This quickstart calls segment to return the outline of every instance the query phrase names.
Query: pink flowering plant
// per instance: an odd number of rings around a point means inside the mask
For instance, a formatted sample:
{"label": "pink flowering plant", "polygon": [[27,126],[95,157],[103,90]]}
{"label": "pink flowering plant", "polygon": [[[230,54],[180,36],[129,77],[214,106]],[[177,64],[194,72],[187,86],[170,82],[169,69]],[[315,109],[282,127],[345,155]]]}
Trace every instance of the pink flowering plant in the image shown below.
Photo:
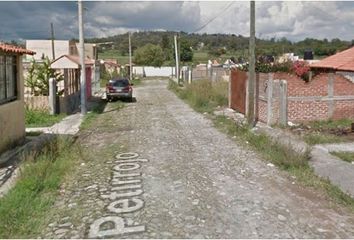
{"label": "pink flowering plant", "polygon": [[295,61],[293,65],[293,71],[297,76],[302,78],[303,80],[308,81],[309,79],[309,74],[310,68],[306,62],[302,61]]}

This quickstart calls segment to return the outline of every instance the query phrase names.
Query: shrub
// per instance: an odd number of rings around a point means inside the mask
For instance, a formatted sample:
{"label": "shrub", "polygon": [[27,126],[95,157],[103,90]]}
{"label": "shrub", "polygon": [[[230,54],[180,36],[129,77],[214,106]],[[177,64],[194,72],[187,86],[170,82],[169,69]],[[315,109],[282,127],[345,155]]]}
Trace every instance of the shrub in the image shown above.
{"label": "shrub", "polygon": [[[290,62],[292,61],[285,61],[287,62],[279,63],[278,63],[257,62],[254,70],[258,73],[265,73],[278,72],[282,72],[291,73],[296,75],[306,81],[310,80],[309,79],[309,76],[310,68],[306,62],[302,61]],[[249,64],[246,64],[239,67],[238,68],[243,71],[248,71],[249,67]]]}
{"label": "shrub", "polygon": [[293,65],[292,72],[296,74],[299,77],[307,81],[309,80],[309,74],[310,68],[306,62],[302,61],[296,61]]}
{"label": "shrub", "polygon": [[55,78],[57,82],[63,80],[63,75],[50,67],[51,61],[47,58],[45,58],[43,62],[44,63],[38,63],[33,59],[31,62],[30,68],[28,71],[28,75],[25,82],[25,86],[30,88],[31,90],[31,94],[37,96],[47,96],[49,93],[49,78]]}

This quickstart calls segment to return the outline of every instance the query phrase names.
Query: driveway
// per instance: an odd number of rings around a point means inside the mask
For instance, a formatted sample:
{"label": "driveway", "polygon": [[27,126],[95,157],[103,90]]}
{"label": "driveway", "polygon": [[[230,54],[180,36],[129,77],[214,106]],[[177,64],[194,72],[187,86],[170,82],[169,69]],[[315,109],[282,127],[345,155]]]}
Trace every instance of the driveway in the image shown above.
{"label": "driveway", "polygon": [[41,236],[48,238],[111,238],[313,238],[354,238],[354,213],[345,208],[335,205],[327,200],[320,194],[300,186],[286,173],[270,166],[257,154],[214,128],[212,122],[202,114],[197,113],[167,89],[167,80],[150,80],[135,88],[136,102],[128,103],[125,108],[116,112],[114,103],[110,103],[91,128],[82,132],[79,139],[86,157],[76,171],[63,186],[63,190],[52,212],[47,215],[52,221]]}

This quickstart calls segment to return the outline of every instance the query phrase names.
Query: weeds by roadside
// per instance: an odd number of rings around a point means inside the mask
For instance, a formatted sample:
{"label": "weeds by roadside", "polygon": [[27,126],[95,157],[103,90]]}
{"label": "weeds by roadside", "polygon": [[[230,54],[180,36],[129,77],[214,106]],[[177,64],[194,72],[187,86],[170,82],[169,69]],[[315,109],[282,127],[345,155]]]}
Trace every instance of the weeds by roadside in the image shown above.
{"label": "weeds by roadside", "polygon": [[26,108],[25,113],[25,121],[26,127],[47,127],[51,126],[56,123],[60,122],[66,115],[65,114],[51,115],[45,110],[34,110]]}
{"label": "weeds by roadside", "polygon": [[344,161],[351,163],[354,162],[354,152],[332,152],[330,153],[336,156]]}
{"label": "weeds by roadside", "polygon": [[338,120],[329,120],[315,121],[311,122],[308,124],[312,129],[319,130],[331,130],[350,129],[350,128],[352,121],[351,119],[342,119]]}
{"label": "weeds by roadside", "polygon": [[134,84],[134,86],[137,86],[141,84],[142,82],[140,78],[132,78],[134,79],[130,82]]}
{"label": "weeds by roadside", "polygon": [[60,138],[47,147],[47,149],[34,161],[28,161],[23,164],[20,171],[20,176],[14,188],[9,191],[4,197],[0,199],[0,238],[31,238],[36,237],[43,227],[45,227],[45,216],[54,203],[59,191],[60,186],[67,173],[71,170],[82,156],[80,148],[67,139]]}
{"label": "weeds by roadside", "polygon": [[222,81],[212,82],[208,80],[199,80],[187,85],[183,89],[178,86],[178,84],[173,81],[169,81],[169,85],[168,88],[173,91],[181,98],[188,102],[196,111],[201,112],[206,112],[211,113],[215,107],[220,106],[226,106],[228,102],[228,83]]}
{"label": "weeds by roadside", "polygon": [[318,133],[310,133],[306,134],[303,138],[306,143],[310,145],[322,144],[333,143],[343,142],[343,140],[341,137],[334,135],[322,133],[316,132]]}
{"label": "weeds by roadside", "polygon": [[[308,162],[310,157],[309,152],[301,153],[296,152],[288,146],[277,144],[269,137],[264,134],[256,134],[251,131],[248,126],[238,125],[235,121],[224,116],[216,116],[212,113],[216,105],[212,100],[215,98],[218,91],[212,89],[213,87],[209,84],[202,81],[194,83],[194,86],[187,86],[183,88],[179,86],[174,82],[170,81],[169,85],[169,89],[175,92],[179,97],[185,101],[198,112],[203,112],[206,110],[210,113],[209,116],[218,129],[232,137],[237,136],[236,141],[250,147],[263,156],[264,159],[273,163],[281,169],[285,170],[290,174],[296,178],[298,182],[305,186],[311,187],[314,189],[322,191],[329,197],[336,202],[347,206],[354,211],[354,200],[348,195],[343,192],[337,187],[333,185],[328,181],[317,176],[313,171]],[[208,93],[205,92],[208,88]]]}
{"label": "weeds by roadside", "polygon": [[[354,134],[351,134],[351,126],[352,120],[348,119],[342,119],[338,120],[326,120],[314,121],[294,127],[291,127],[292,130],[298,134],[300,133],[305,142],[310,145],[332,143],[345,142],[354,140]],[[296,131],[300,129],[302,131]]]}

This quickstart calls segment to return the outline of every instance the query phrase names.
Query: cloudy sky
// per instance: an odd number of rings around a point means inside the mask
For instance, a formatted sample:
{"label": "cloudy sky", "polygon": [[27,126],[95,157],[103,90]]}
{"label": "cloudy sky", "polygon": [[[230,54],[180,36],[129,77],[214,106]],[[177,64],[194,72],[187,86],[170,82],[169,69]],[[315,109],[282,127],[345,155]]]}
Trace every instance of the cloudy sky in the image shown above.
{"label": "cloudy sky", "polygon": [[[159,30],[166,30],[205,33],[229,33],[245,35],[249,35],[249,2],[224,2],[220,1],[198,2],[194,1],[158,2],[144,2],[92,1],[84,2],[85,12],[85,37],[101,37],[124,33],[128,31]],[[267,1],[256,3],[256,35],[261,38],[284,37],[296,41],[309,37],[321,39],[326,38],[330,39],[337,38],[348,40],[354,39],[354,2],[307,2],[294,1],[274,2]],[[50,37],[50,22],[54,23],[56,39],[65,39],[78,38],[77,17],[77,5],[76,1],[56,2],[0,2],[0,40],[42,39]]]}

